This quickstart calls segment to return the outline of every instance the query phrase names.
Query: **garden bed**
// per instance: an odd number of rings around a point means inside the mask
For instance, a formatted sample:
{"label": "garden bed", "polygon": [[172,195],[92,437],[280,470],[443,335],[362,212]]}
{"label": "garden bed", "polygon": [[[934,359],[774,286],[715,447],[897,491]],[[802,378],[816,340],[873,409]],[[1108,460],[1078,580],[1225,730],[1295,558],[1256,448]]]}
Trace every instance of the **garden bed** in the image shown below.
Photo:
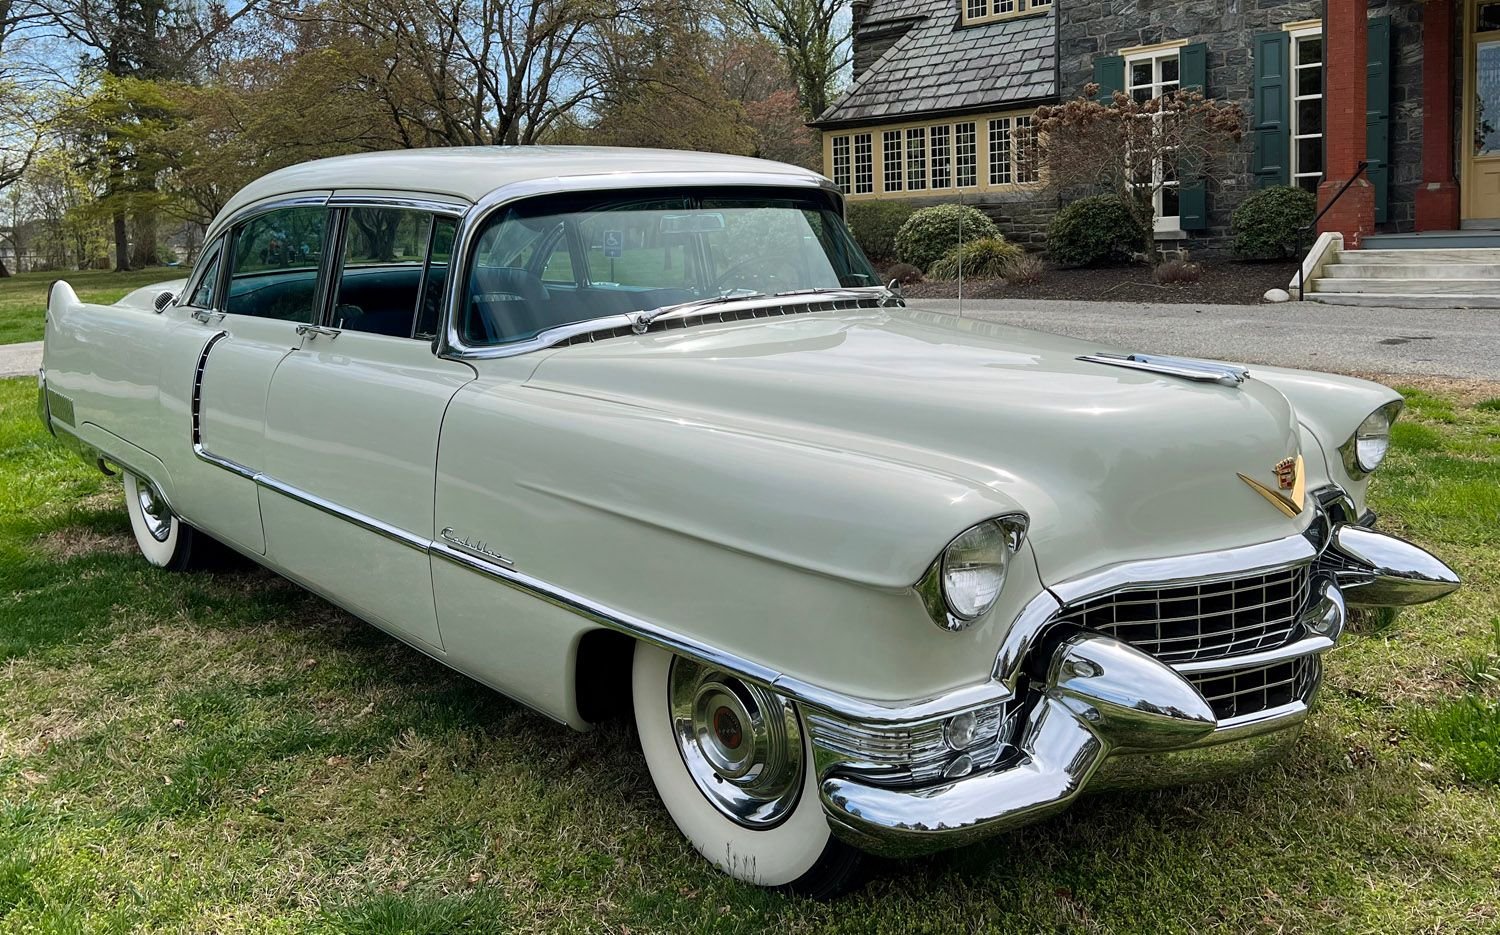
{"label": "garden bed", "polygon": [[[1027,285],[1012,285],[1002,280],[964,281],[964,297],[979,299],[1020,298],[1089,301],[1162,303],[1259,304],[1268,288],[1285,288],[1298,267],[1296,261],[1250,263],[1239,261],[1200,261],[1201,273],[1198,282],[1162,284],[1154,283],[1152,269],[1145,265],[1074,269],[1048,269],[1039,282]],[[902,287],[908,298],[957,298],[958,287],[955,281],[928,281]]]}

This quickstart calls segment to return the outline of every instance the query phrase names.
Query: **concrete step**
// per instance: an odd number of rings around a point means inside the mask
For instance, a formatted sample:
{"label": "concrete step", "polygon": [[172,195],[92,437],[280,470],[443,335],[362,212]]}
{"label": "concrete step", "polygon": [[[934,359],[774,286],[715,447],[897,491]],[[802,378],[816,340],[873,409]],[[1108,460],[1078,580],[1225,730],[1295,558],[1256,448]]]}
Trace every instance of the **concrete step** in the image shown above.
{"label": "concrete step", "polygon": [[1500,280],[1448,279],[1320,278],[1311,282],[1309,292],[1338,292],[1342,293],[1363,292],[1393,294],[1431,294],[1452,295],[1493,294],[1500,298]]}
{"label": "concrete step", "polygon": [[1459,231],[1425,232],[1418,234],[1380,234],[1366,235],[1362,241],[1362,246],[1375,249],[1434,249],[1481,247],[1500,247],[1500,230],[1459,230]]}
{"label": "concrete step", "polygon": [[1500,264],[1500,248],[1494,249],[1376,249],[1366,248],[1353,251],[1343,251],[1339,253],[1336,262],[1412,264]]}
{"label": "concrete step", "polygon": [[1326,278],[1340,279],[1467,279],[1480,281],[1500,280],[1500,261],[1492,264],[1478,263],[1443,263],[1423,264],[1362,262],[1358,253],[1345,254],[1338,262],[1326,265],[1322,272]]}
{"label": "concrete step", "polygon": [[1376,306],[1406,308],[1500,308],[1500,295],[1466,294],[1423,295],[1378,293],[1318,293],[1309,291],[1305,296],[1306,301],[1349,306]]}

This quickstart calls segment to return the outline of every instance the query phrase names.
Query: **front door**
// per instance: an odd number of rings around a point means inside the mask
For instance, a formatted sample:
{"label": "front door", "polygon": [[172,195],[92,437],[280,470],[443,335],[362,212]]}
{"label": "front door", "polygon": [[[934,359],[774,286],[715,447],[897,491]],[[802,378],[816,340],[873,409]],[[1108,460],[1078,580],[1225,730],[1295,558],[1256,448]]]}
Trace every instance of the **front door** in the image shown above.
{"label": "front door", "polygon": [[261,504],[268,556],[275,567],[391,633],[434,653],[443,650],[435,610],[428,545],[433,537],[433,508],[438,436],[449,400],[476,375],[471,365],[436,357],[431,334],[455,220],[411,209],[373,206],[341,209],[342,244],[329,289],[331,298],[321,323],[277,366],[265,404],[266,428]]}
{"label": "front door", "polygon": [[1463,100],[1464,134],[1461,141],[1463,218],[1466,222],[1500,221],[1500,3],[1492,0],[1469,0],[1466,13],[1466,57]]}

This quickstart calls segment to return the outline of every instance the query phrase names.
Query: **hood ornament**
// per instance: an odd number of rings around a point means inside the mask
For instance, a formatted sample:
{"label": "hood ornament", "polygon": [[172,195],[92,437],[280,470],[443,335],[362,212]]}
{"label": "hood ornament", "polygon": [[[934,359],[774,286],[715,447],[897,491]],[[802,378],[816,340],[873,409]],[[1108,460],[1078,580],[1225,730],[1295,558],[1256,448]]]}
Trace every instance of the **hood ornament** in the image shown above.
{"label": "hood ornament", "polygon": [[[1240,472],[1238,477],[1288,517],[1295,518],[1303,511],[1306,494],[1306,482],[1303,459],[1300,454],[1277,462],[1272,469],[1279,490],[1274,489]],[[1291,491],[1287,495],[1280,491]]]}
{"label": "hood ornament", "polygon": [[1201,359],[1136,353],[1126,354],[1100,352],[1095,354],[1079,356],[1078,360],[1165,374],[1199,382],[1210,382],[1233,387],[1242,383],[1249,377],[1249,369],[1235,365]]}

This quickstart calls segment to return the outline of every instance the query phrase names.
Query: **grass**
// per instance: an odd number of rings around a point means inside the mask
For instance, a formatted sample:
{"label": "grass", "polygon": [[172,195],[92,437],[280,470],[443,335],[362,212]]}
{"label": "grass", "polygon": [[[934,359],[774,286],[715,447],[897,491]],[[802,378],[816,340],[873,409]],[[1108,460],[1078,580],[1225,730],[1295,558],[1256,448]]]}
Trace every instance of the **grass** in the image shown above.
{"label": "grass", "polygon": [[43,336],[43,324],[49,287],[57,279],[66,279],[85,302],[112,303],[138,287],[183,277],[187,269],[155,267],[121,273],[97,270],[23,273],[0,279],[0,345],[41,340]]}
{"label": "grass", "polygon": [[148,568],[134,553],[117,486],[50,442],[34,422],[32,383],[0,380],[0,918],[0,933],[163,931],[415,933],[534,931],[1221,933],[1338,932],[1500,932],[1500,788],[1495,781],[1497,686],[1463,672],[1493,648],[1500,583],[1500,413],[1433,392],[1413,395],[1406,425],[1373,492],[1383,524],[1447,556],[1468,582],[1451,600],[1403,612],[1390,626],[1351,633],[1329,660],[1322,704],[1289,763],[1222,782],[1159,792],[1089,797],[1063,816],[969,849],[881,867],[866,890],[825,905],[742,887],[711,870],[685,845],[657,800],[626,724],[575,735],[467,681],[264,571],[174,575]]}

